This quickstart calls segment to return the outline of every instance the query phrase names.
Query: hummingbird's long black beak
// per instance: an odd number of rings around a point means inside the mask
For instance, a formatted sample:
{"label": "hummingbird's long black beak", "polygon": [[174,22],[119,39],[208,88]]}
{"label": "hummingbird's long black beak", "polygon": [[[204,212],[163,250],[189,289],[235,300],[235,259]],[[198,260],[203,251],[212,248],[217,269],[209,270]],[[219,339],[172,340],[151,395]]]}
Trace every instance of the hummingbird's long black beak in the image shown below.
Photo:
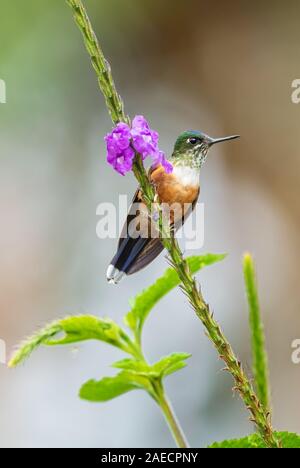
{"label": "hummingbird's long black beak", "polygon": [[227,141],[239,138],[241,136],[239,135],[233,135],[231,136],[219,138],[213,138],[209,137],[208,136],[207,141],[209,145],[209,146],[226,141]]}

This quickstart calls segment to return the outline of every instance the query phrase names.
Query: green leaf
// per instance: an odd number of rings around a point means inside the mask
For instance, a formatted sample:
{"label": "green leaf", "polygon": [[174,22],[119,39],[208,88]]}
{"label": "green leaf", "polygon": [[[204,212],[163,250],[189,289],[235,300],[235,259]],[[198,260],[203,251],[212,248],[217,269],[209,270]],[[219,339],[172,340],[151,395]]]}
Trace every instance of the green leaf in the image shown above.
{"label": "green leaf", "polygon": [[186,360],[191,357],[191,354],[183,353],[173,353],[168,356],[162,358],[162,359],[152,366],[155,373],[156,372],[157,372],[159,376],[166,376],[171,374],[185,367],[186,365]]}
{"label": "green leaf", "polygon": [[[239,439],[227,440],[222,442],[218,442],[213,444],[208,448],[223,448],[227,449],[238,448],[267,448],[261,437],[257,434],[253,434],[247,437]],[[275,434],[281,441],[283,448],[300,448],[300,437],[298,434],[286,432],[276,432]]]}
{"label": "green leaf", "polygon": [[[173,289],[180,284],[180,280],[177,274],[173,268],[169,268],[156,282],[134,298],[131,304],[131,311],[125,316],[124,320],[127,326],[140,337],[143,325],[148,315],[154,306],[168,293]],[[204,267],[224,259],[227,255],[207,254],[202,256],[193,256],[187,258],[187,262],[192,273],[194,274]]]}
{"label": "green leaf", "polygon": [[82,399],[93,402],[103,402],[108,401],[132,390],[139,388],[135,384],[131,383],[125,378],[123,378],[122,374],[118,374],[117,376],[113,377],[106,377],[99,381],[91,380],[86,383],[81,387],[79,395]]}
{"label": "green leaf", "polygon": [[15,367],[21,363],[27,358],[28,358],[35,349],[46,342],[54,336],[61,331],[61,327],[58,321],[50,324],[30,337],[20,344],[19,348],[15,351],[8,364],[8,367]]}
{"label": "green leaf", "polygon": [[113,364],[113,367],[120,369],[129,371],[133,374],[136,374],[140,376],[159,378],[169,375],[186,366],[185,360],[189,358],[192,355],[185,353],[174,353],[170,355],[165,357],[164,357],[156,363],[152,365],[147,364],[145,361],[132,359],[124,359]]}
{"label": "green leaf", "polygon": [[104,402],[119,396],[132,390],[143,389],[152,394],[152,386],[150,381],[146,378],[127,371],[123,371],[113,377],[105,377],[99,381],[91,380],[86,383],[81,387],[79,395],[82,399],[93,402]]}
{"label": "green leaf", "polygon": [[[116,323],[109,319],[104,319],[93,316],[84,315],[82,316],[71,316],[55,322],[47,326],[30,337],[22,343],[17,351],[13,355],[9,363],[9,367],[15,367],[29,357],[34,350],[41,345],[64,345],[89,340],[98,340],[103,341],[119,348],[131,354],[132,346],[132,342],[128,336]],[[58,333],[63,333],[62,338],[54,339]]]}
{"label": "green leaf", "polygon": [[66,335],[61,338],[56,340],[48,340],[47,345],[63,345],[88,340],[100,340],[121,348],[123,347],[123,341],[125,332],[112,320],[108,318],[103,319],[93,316],[83,315],[81,316],[74,316],[68,317],[59,321],[61,327],[61,331]]}
{"label": "green leaf", "polygon": [[150,375],[151,371],[151,366],[149,365],[144,361],[140,360],[131,359],[127,358],[129,359],[124,359],[116,362],[111,366],[118,369],[120,369],[130,371],[137,374],[142,375]]}
{"label": "green leaf", "polygon": [[153,386],[154,379],[159,379],[172,373],[180,369],[185,366],[185,360],[191,356],[186,353],[174,353],[163,358],[153,365],[148,365],[145,361],[133,359],[124,359],[113,364],[114,368],[122,369],[120,373],[113,377],[105,377],[99,381],[91,380],[84,384],[80,390],[80,398],[93,402],[105,402],[132,390],[143,389],[147,391],[153,398],[158,399]]}
{"label": "green leaf", "polygon": [[265,335],[261,316],[256,281],[255,269],[252,257],[248,254],[246,254],[243,261],[244,277],[249,307],[249,319],[251,334],[251,338],[253,362],[253,372],[258,395],[261,402],[267,410],[270,406],[269,397],[270,393],[269,388],[269,378],[268,361],[265,346]]}

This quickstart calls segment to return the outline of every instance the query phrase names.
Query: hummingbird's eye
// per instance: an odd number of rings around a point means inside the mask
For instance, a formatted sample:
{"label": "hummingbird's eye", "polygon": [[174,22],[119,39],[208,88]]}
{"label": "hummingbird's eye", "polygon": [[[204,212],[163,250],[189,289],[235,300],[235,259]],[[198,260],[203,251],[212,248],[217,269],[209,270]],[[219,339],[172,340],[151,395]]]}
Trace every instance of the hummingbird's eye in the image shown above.
{"label": "hummingbird's eye", "polygon": [[197,142],[197,138],[191,137],[193,138],[189,138],[188,140],[188,144],[189,143],[193,145],[195,145]]}

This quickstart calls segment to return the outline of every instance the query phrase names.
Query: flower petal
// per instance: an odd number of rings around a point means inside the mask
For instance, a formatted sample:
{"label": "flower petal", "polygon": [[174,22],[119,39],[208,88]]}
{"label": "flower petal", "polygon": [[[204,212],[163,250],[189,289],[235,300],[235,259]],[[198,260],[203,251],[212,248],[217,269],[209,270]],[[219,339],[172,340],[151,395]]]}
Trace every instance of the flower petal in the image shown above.
{"label": "flower petal", "polygon": [[123,175],[132,169],[135,151],[139,153],[144,160],[147,156],[151,156],[154,165],[162,164],[165,169],[168,173],[172,172],[173,167],[166,159],[164,153],[160,151],[158,146],[159,134],[155,131],[151,129],[146,119],[141,115],[137,115],[132,122],[132,128],[122,122],[116,125],[112,132],[105,136],[105,140],[107,148],[107,162],[114,167],[116,171]]}

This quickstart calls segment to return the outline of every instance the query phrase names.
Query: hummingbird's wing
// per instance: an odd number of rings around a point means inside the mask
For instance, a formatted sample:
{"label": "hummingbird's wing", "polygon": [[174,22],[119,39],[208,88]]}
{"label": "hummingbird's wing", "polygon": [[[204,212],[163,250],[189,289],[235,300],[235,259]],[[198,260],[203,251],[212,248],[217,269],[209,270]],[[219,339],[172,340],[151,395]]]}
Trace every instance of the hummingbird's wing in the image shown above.
{"label": "hummingbird's wing", "polygon": [[148,241],[140,253],[136,258],[132,265],[126,274],[131,275],[141,270],[150,264],[164,249],[163,245],[159,239],[149,239]]}
{"label": "hummingbird's wing", "polygon": [[134,222],[134,220],[136,216],[136,210],[134,207],[136,203],[140,203],[141,201],[141,196],[140,189],[138,188],[135,193],[130,206],[125,223],[124,223],[120,236],[118,244],[118,250],[121,248],[122,244],[126,239],[128,235],[128,227],[133,220]]}
{"label": "hummingbird's wing", "polygon": [[[164,250],[164,246],[159,238],[150,238],[146,244],[143,247],[140,253],[137,255],[135,260],[130,268],[127,273],[127,275],[133,274],[139,271],[147,266]],[[193,211],[197,203],[197,198],[183,215],[182,219],[176,221],[171,227],[175,232],[182,227],[185,221],[188,217]],[[126,229],[126,222],[123,230],[125,233]],[[136,198],[138,195],[139,189],[136,194]],[[130,219],[130,215],[128,218]]]}
{"label": "hummingbird's wing", "polygon": [[[136,245],[140,244],[142,247],[141,251],[136,256],[131,266],[127,271],[127,275],[130,275],[139,271],[149,265],[164,249],[163,245],[158,237],[152,238],[150,237],[145,239],[136,238]],[[133,198],[132,204],[127,217],[126,221],[122,230],[121,237],[119,241],[118,249],[121,248],[123,242],[126,238],[128,234],[128,227],[134,219],[136,215],[136,209],[131,207],[138,203],[143,204],[143,208],[145,206],[142,201],[142,195],[140,189],[137,190]]]}
{"label": "hummingbird's wing", "polygon": [[[157,236],[153,238],[149,237],[145,238],[141,237],[134,238],[129,235],[128,230],[130,224],[136,217],[136,210],[131,207],[129,211],[119,240],[117,252],[112,260],[107,272],[107,280],[116,284],[121,280],[124,275],[131,275],[141,270],[150,264],[164,249],[164,247],[161,241]],[[183,221],[176,223],[173,227],[176,233],[188,216],[193,210],[196,205],[197,200],[195,200],[190,209],[188,214],[186,213]],[[138,188],[132,203],[140,203],[145,206],[141,201],[141,194]]]}
{"label": "hummingbird's wing", "polygon": [[[153,235],[151,223],[150,224],[148,210],[143,200],[141,190],[137,189],[130,208],[119,240],[117,252],[112,260],[107,272],[107,278],[109,282],[118,283],[124,275],[130,275],[139,271],[151,263],[164,249],[164,247],[160,239],[157,230]],[[183,216],[175,217],[174,215],[173,223],[171,227],[175,232],[181,227],[188,216],[193,210],[196,204],[198,198],[198,194],[194,201],[187,211],[183,211]],[[151,169],[148,177],[151,178]],[[140,229],[137,232],[137,225]]]}
{"label": "hummingbird's wing", "polygon": [[111,282],[118,283],[125,274],[130,275],[139,271],[148,265],[161,253],[164,248],[159,238],[157,237],[151,237],[148,232],[148,221],[143,224],[147,224],[146,231],[139,236],[131,236],[130,233],[132,223],[139,225],[139,219],[148,218],[148,211],[142,200],[142,196],[139,188],[135,194],[120,236],[117,252],[112,260],[107,272],[107,279]]}

